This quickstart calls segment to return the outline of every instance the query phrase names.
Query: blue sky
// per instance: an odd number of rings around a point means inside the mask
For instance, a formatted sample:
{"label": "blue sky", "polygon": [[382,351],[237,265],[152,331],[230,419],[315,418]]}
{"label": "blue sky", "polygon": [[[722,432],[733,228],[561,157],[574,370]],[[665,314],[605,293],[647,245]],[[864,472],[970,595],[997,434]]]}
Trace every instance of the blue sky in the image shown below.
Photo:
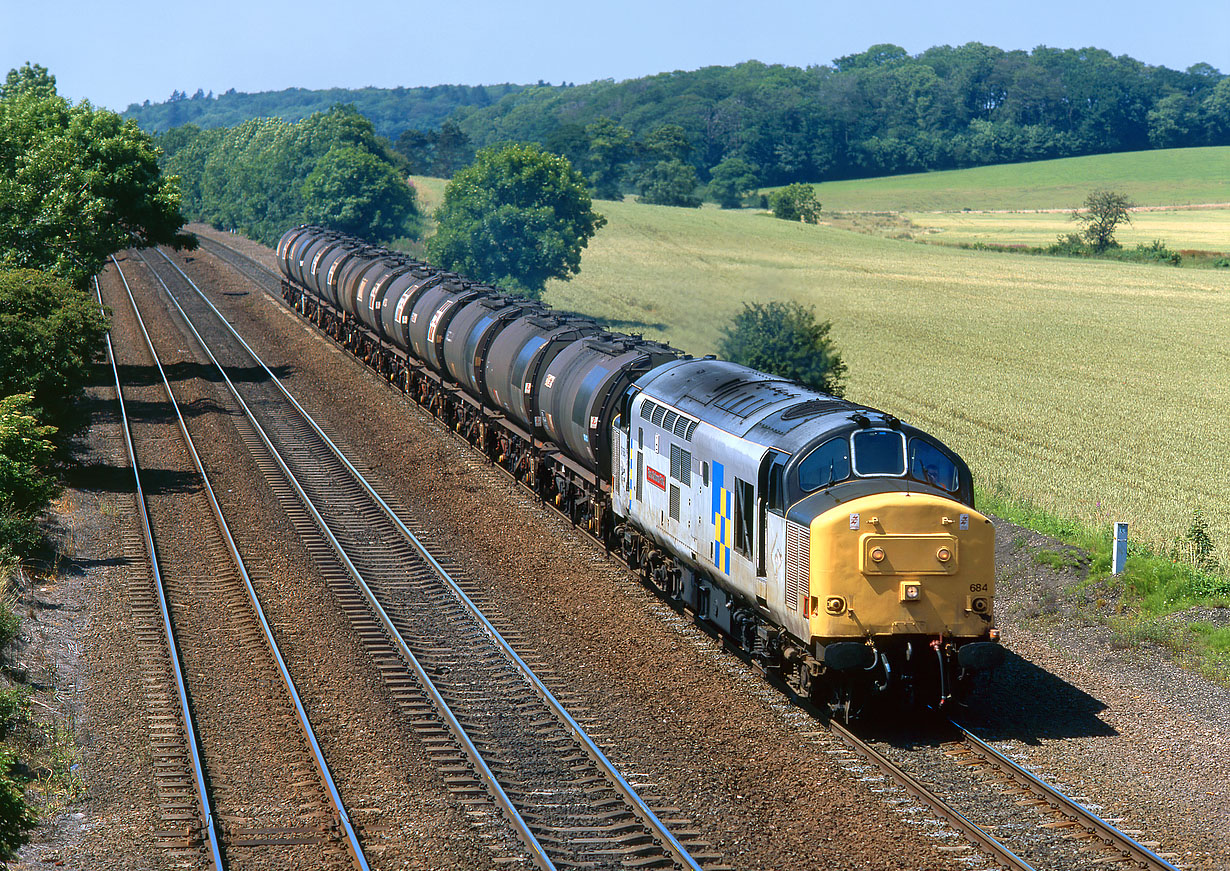
{"label": "blue sky", "polygon": [[63,95],[120,110],[132,102],[164,100],[173,90],[252,91],[304,88],[524,82],[583,82],[604,78],[623,79],[665,71],[752,60],[801,66],[826,63],[878,43],[895,43],[915,54],[933,45],[977,41],[1007,49],[1094,46],[1179,70],[1201,61],[1230,73],[1230,0],[1175,0],[1169,3],[1135,0],[1036,0],[1018,5],[987,0],[924,3],[917,0],[710,0],[703,2],[571,0],[470,0],[321,2],[317,0],[217,0],[208,4],[58,0],[0,0],[0,73],[28,60],[51,68]]}

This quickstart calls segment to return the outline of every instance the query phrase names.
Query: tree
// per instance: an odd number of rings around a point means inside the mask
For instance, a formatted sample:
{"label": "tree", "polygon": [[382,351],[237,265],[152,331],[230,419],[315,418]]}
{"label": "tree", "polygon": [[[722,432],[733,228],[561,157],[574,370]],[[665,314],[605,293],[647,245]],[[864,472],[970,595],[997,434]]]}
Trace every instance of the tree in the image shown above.
{"label": "tree", "polygon": [[457,124],[451,121],[445,121],[435,137],[432,171],[435,176],[443,178],[450,178],[460,169],[468,164],[474,155],[474,150],[469,137]]}
{"label": "tree", "polygon": [[814,307],[792,302],[773,301],[766,304],[744,303],[743,309],[725,329],[719,341],[719,353],[731,361],[799,382],[820,392],[839,397],[844,394],[843,380],[847,369],[830,337],[831,321],[817,322]]}
{"label": "tree", "polygon": [[797,220],[813,224],[818,222],[822,206],[817,200],[814,187],[804,183],[794,183],[772,193],[769,198],[769,203],[775,217],[786,220]]}
{"label": "tree", "polygon": [[695,208],[700,206],[701,198],[695,195],[698,179],[694,168],[678,159],[659,161],[646,168],[641,174],[637,183],[639,198],[641,203]]}
{"label": "tree", "polygon": [[436,135],[434,131],[410,128],[405,130],[400,134],[395,143],[395,149],[406,158],[408,166],[408,173],[416,175],[426,175],[430,173],[434,159],[434,152]]}
{"label": "tree", "polygon": [[0,399],[0,561],[27,554],[38,545],[40,538],[37,522],[38,517],[60,490],[59,484],[49,472],[54,451],[50,437],[55,431],[54,427],[41,425],[33,413],[33,396],[29,393],[20,393]]}
{"label": "tree", "polygon": [[610,200],[619,199],[621,195],[620,186],[633,153],[633,137],[631,131],[602,116],[584,129],[589,139],[589,146],[587,162],[589,183],[595,198]]}
{"label": "tree", "polygon": [[565,158],[545,152],[536,145],[513,145],[481,149],[472,165],[457,173],[446,188],[443,202],[436,213],[437,232],[428,242],[428,258],[438,267],[540,297],[548,278],[567,280],[580,269],[581,252],[599,228],[605,224],[605,218],[595,212],[583,178]]}
{"label": "tree", "polygon": [[373,241],[389,241],[402,236],[417,235],[418,210],[414,192],[393,167],[370,152],[348,145],[333,147],[321,158],[303,182],[304,215],[306,222],[319,224]]}
{"label": "tree", "polygon": [[728,157],[713,168],[707,194],[723,208],[728,209],[739,208],[744,198],[755,190],[757,183],[755,169],[751,164],[739,157]]}
{"label": "tree", "polygon": [[667,161],[672,160],[684,161],[688,159],[693,149],[682,126],[675,124],[665,124],[654,129],[644,140],[643,147],[651,162]]}
{"label": "tree", "polygon": [[1118,247],[1118,243],[1114,238],[1115,229],[1122,223],[1131,224],[1130,210],[1136,206],[1126,195],[1112,191],[1101,189],[1095,189],[1086,198],[1083,210],[1075,210],[1070,217],[1081,224],[1080,236],[1096,251],[1103,251],[1109,248]]}
{"label": "tree", "polygon": [[36,268],[52,271],[82,285],[101,270],[110,254],[126,248],[165,244],[181,248],[195,248],[195,236],[180,231],[185,221],[175,180],[161,176],[153,140],[131,121],[125,122],[114,112],[94,108],[84,101],[75,106],[56,94],[54,81],[45,68],[27,65],[8,74],[0,100],[0,266]]}
{"label": "tree", "polygon": [[68,433],[79,423],[72,404],[83,392],[89,377],[91,362],[106,333],[108,323],[90,294],[53,275],[37,270],[0,271],[0,397],[29,392],[33,395],[31,408],[40,419]]}

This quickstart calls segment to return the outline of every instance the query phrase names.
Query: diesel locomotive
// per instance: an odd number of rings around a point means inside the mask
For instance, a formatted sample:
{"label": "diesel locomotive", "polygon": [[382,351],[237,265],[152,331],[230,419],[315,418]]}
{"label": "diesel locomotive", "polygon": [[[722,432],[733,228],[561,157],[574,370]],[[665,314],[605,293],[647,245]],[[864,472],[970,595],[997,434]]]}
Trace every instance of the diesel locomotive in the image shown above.
{"label": "diesel locomotive", "polygon": [[620,333],[318,226],[300,226],[285,233],[277,248],[284,298],[291,306],[623,559],[663,596],[721,632],[755,661],[848,720],[875,700],[936,708],[950,704],[1004,657],[994,625],[994,529],[974,508],[970,471],[962,459],[938,440],[891,415],[711,356],[696,360],[667,345]]}

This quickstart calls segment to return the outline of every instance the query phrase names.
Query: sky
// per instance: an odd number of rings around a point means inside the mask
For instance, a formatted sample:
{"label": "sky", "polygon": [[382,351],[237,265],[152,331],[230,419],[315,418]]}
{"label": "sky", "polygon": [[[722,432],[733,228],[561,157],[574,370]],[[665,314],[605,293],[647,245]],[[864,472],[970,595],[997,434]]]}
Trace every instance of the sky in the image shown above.
{"label": "sky", "polygon": [[709,0],[703,2],[576,0],[354,0],[344,3],[315,0],[215,0],[207,4],[141,0],[0,0],[0,73],[29,61],[50,68],[62,95],[120,111],[133,103],[164,101],[174,91],[260,91],[301,88],[559,82],[633,78],[654,73],[755,60],[799,66],[822,64],[880,43],[895,43],[914,55],[932,46],[976,41],[1006,49],[1095,47],[1180,70],[1202,61],[1230,74],[1230,0],[1117,0],[1035,0],[1019,5],[991,0],[843,0]]}

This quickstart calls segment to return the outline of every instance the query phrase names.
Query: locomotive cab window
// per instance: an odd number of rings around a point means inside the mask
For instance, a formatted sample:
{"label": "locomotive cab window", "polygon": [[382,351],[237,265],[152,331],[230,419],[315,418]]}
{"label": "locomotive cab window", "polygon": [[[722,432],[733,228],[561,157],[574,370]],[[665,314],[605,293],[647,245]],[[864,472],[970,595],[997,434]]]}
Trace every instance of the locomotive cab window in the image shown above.
{"label": "locomotive cab window", "polygon": [[902,476],[906,473],[905,452],[905,436],[896,430],[861,430],[855,432],[852,438],[853,446],[853,465],[855,473],[860,476]]}
{"label": "locomotive cab window", "polygon": [[798,467],[799,487],[806,493],[848,478],[850,474],[850,458],[849,443],[845,437],[839,437],[828,440],[812,450],[800,463]]}
{"label": "locomotive cab window", "polygon": [[957,492],[959,485],[959,473],[956,465],[934,445],[920,438],[912,438],[909,442],[909,473],[912,478],[939,488],[951,493]]}

